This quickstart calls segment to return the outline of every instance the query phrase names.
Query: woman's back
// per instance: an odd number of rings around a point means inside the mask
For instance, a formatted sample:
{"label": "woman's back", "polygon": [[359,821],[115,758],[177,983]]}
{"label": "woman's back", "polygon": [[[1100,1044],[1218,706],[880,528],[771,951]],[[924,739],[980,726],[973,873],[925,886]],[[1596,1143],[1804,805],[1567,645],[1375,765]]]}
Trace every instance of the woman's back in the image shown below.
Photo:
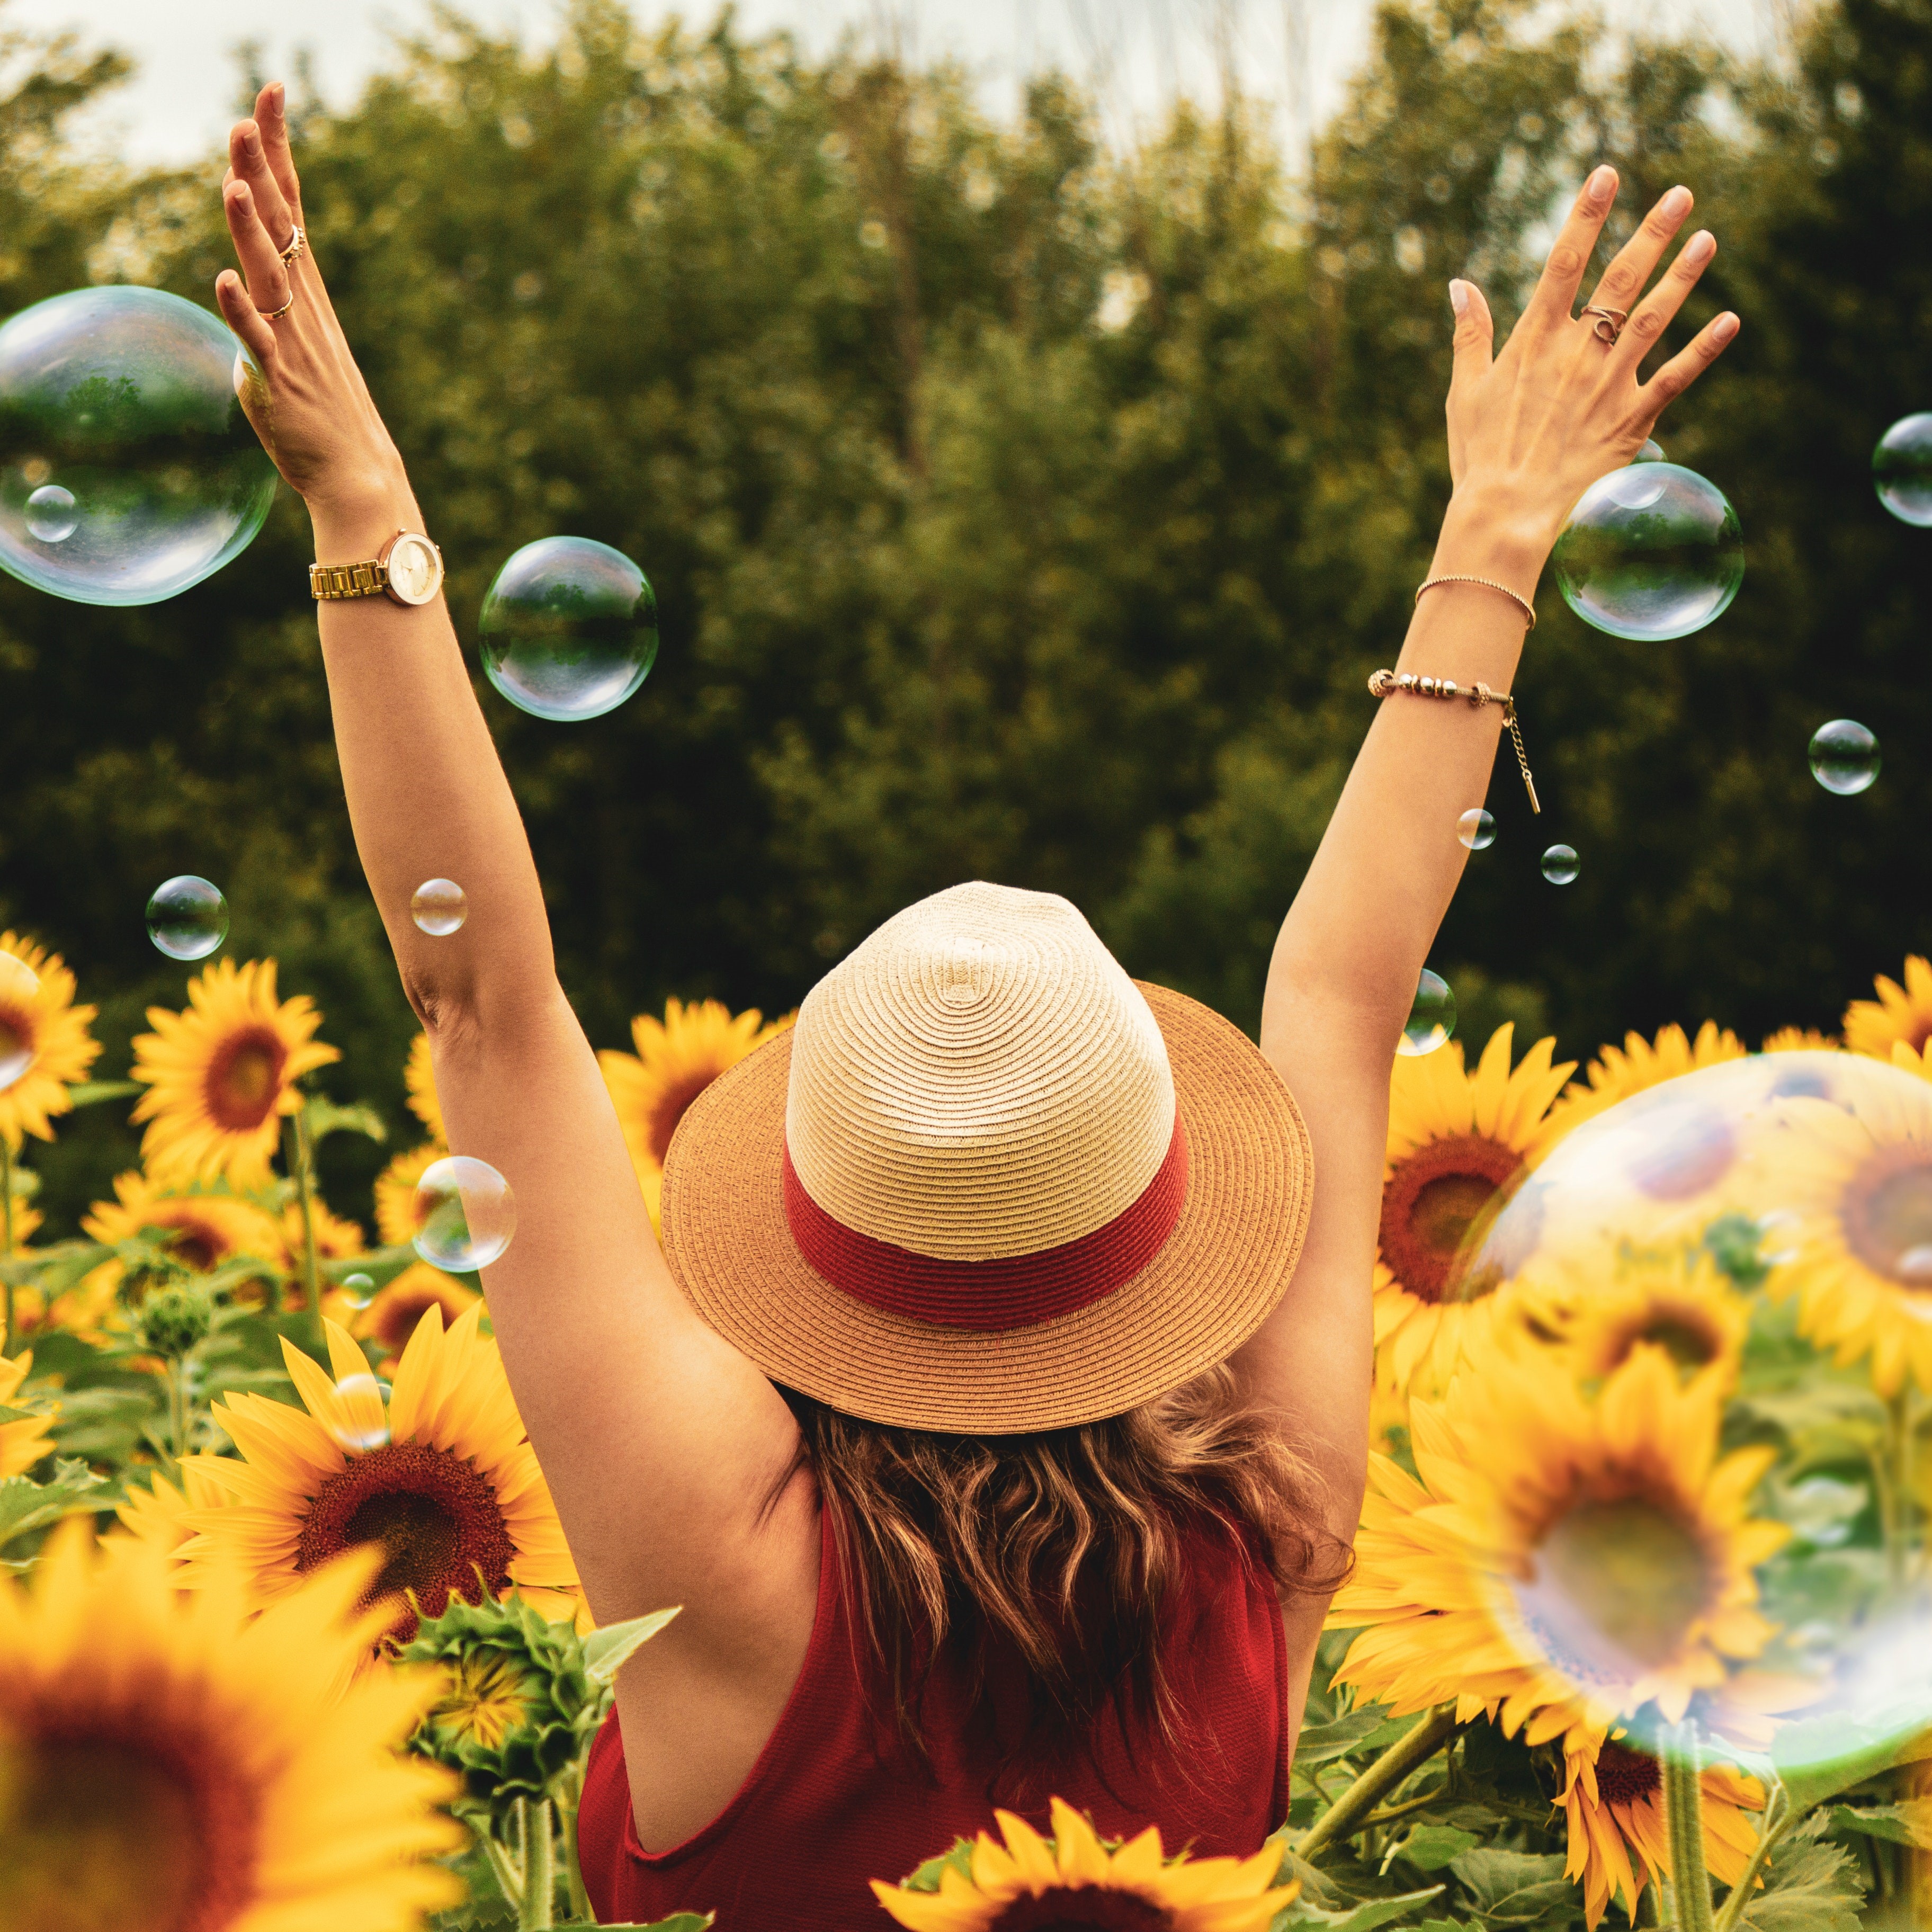
{"label": "woman's back", "polygon": [[1103,1837],[1126,1836],[1156,1822],[1170,1851],[1188,1846],[1202,1855],[1252,1853],[1286,1814],[1291,1728],[1283,1627],[1273,1582],[1236,1544],[1208,1528],[1188,1535],[1181,1578],[1167,1607],[1162,1660],[1180,1730],[1172,1743],[1134,1726],[1131,1746],[1112,1712],[1097,1726],[1089,1749],[1030,1767],[1022,1783],[1001,1775],[1004,1748],[1024,1722],[1024,1673],[1011,1650],[994,1646],[982,1691],[956,1654],[944,1655],[928,1682],[920,1711],[929,1769],[895,1746],[890,1729],[892,1690],[885,1664],[855,1624],[852,1592],[826,1516],[820,1592],[809,1648],[791,1697],[746,1784],[720,1815],[682,1845],[652,1856],[639,1846],[617,1719],[609,1721],[594,1747],[579,1820],[585,1882],[601,1920],[648,1922],[681,1910],[718,1912],[721,1925],[787,1927],[792,1932],[850,1932],[887,1924],[866,1881],[902,1877],[958,1838],[990,1828],[995,1804],[1042,1823],[1051,1796],[1090,1814]]}

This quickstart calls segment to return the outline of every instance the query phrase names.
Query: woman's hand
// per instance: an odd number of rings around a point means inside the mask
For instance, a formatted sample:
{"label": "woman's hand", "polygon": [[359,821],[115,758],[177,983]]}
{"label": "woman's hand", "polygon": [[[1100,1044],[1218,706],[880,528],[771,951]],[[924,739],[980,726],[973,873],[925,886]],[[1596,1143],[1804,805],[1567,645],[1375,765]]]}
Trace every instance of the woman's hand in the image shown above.
{"label": "woman's hand", "polygon": [[224,271],[215,286],[222,316],[246,346],[260,373],[238,376],[238,388],[248,417],[284,478],[316,512],[394,502],[407,494],[400,460],[358,370],[309,248],[286,262],[283,254],[303,228],[300,190],[289,140],[282,85],[274,82],[260,91],[254,119],[239,122],[230,132],[230,169],[223,185],[224,212],[243,272]]}
{"label": "woman's hand", "polygon": [[1630,461],[1666,407],[1717,358],[1740,327],[1735,314],[1722,313],[1646,383],[1638,382],[1638,369],[1717,252],[1708,230],[1694,234],[1649,296],[1631,308],[1693,206],[1689,190],[1674,187],[1660,200],[1606,270],[1588,299],[1593,308],[1630,313],[1613,340],[1614,323],[1571,313],[1586,269],[1618,190],[1616,172],[1604,165],[1590,176],[1552,249],[1533,296],[1501,354],[1492,359],[1492,320],[1481,291],[1465,280],[1449,285],[1456,314],[1454,371],[1446,410],[1454,495],[1432,575],[1457,570],[1497,576],[1528,595],[1570,512],[1591,482]]}

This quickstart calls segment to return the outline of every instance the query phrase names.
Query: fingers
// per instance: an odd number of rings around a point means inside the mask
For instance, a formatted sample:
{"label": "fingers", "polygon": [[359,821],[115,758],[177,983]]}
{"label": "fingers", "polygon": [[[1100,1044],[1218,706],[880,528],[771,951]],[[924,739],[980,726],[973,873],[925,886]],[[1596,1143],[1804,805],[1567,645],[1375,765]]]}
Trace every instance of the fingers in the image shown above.
{"label": "fingers", "polygon": [[218,278],[215,290],[217,302],[224,320],[254,357],[266,376],[272,371],[278,350],[273,326],[264,320],[238,276],[233,270],[226,270]]}
{"label": "fingers", "polygon": [[1527,311],[1547,326],[1569,321],[1582,278],[1616,197],[1618,181],[1616,170],[1606,164],[1597,168],[1588,178],[1553,246]]}
{"label": "fingers", "polygon": [[247,295],[258,310],[268,313],[282,308],[290,298],[291,283],[278,246],[262,224],[248,182],[235,179],[224,187],[224,210],[247,283]]}
{"label": "fingers", "polygon": [[1713,320],[1684,350],[1667,362],[1637,392],[1646,423],[1653,425],[1665,407],[1682,394],[1714,362],[1738,332],[1741,324],[1736,314],[1726,310]]}
{"label": "fingers", "polygon": [[1485,374],[1491,365],[1493,339],[1493,320],[1485,297],[1474,284],[1458,278],[1449,284],[1450,300],[1456,319],[1453,340],[1454,359],[1450,392]]}
{"label": "fingers", "polygon": [[1618,357],[1627,363],[1640,362],[1659,339],[1717,252],[1715,238],[1707,230],[1700,230],[1685,244],[1670,269],[1632,316],[1618,347]]}
{"label": "fingers", "polygon": [[230,178],[244,182],[250,190],[259,218],[273,240],[277,254],[290,244],[296,222],[268,162],[262,133],[258,124],[252,119],[239,122],[231,130],[230,138]]}
{"label": "fingers", "polygon": [[294,164],[286,110],[285,90],[280,82],[266,86],[257,97],[255,118],[260,130],[268,166],[296,222],[302,221],[300,188]]}
{"label": "fingers", "polygon": [[1666,248],[1690,211],[1694,200],[1689,190],[1679,185],[1670,190],[1655,205],[1609,266],[1589,298],[1592,304],[1613,308],[1628,315],[1634,306]]}

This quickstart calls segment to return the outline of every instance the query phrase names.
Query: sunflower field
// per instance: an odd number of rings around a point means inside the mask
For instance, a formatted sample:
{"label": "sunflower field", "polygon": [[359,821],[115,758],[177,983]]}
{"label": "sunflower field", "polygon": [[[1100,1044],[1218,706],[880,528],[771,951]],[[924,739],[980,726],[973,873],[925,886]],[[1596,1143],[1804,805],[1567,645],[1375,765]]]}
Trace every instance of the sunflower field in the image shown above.
{"label": "sunflower field", "polygon": [[[1928,1694],[1923,1522],[1932,1500],[1932,965],[1919,958],[1846,1010],[1839,1036],[1786,1030],[1754,1052],[1716,1024],[1628,1036],[1581,1068],[1499,1028],[1469,1066],[1459,1041],[1396,1060],[1376,1282],[1377,1445],[1352,1574],[1331,1606],[1280,1833],[1248,1861],[1166,1856],[1155,1831],[1114,1844],[1062,1805],[1047,1837],[1006,1814],[915,1873],[872,1874],[886,1915],[926,1932],[1038,1924],[1042,1894],[1091,1892],[1099,1924],[1210,1928],[1664,1926],[1778,1932],[1932,1923],[1932,1694]],[[597,1629],[496,1353],[479,1286],[418,1258],[419,1178],[446,1148],[424,1041],[405,1068],[412,1132],[376,1183],[373,1231],[322,1198],[315,1150],[332,1135],[388,1139],[382,1117],[314,1090],[334,1054],[312,1000],[280,988],[273,960],[208,964],[135,1041],[126,1078],[106,1078],[74,971],[29,938],[0,934],[0,1922],[30,1930],[81,1924],[482,1929],[591,1923],[573,1835],[586,1754],[619,1665],[675,1612]],[[674,1000],[601,1062],[648,1199],[683,1109],[784,1020]],[[140,1166],[104,1180],[76,1238],[43,1240],[35,1162],[80,1109],[113,1106],[142,1130]],[[1880,1696],[1826,1697],[1819,1646],[1880,1671]]]}

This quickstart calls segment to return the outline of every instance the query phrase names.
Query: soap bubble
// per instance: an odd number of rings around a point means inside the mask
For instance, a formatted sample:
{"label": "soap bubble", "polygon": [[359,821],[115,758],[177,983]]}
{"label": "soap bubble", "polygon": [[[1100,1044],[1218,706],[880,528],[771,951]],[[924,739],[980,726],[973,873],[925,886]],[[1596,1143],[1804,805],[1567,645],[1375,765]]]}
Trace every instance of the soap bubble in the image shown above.
{"label": "soap bubble", "polygon": [[1878,741],[1868,728],[1851,719],[1838,719],[1821,725],[1810,741],[1808,757],[1810,769],[1819,784],[1838,795],[1853,795],[1868,789],[1880,774],[1882,762]]}
{"label": "soap bubble", "polygon": [[336,1406],[332,1414],[329,1430],[340,1447],[352,1454],[365,1454],[386,1446],[391,1440],[384,1387],[371,1372],[358,1372],[344,1378],[334,1385]]}
{"label": "soap bubble", "polygon": [[1892,514],[1906,523],[1919,526],[1932,526],[1932,412],[1919,412],[1904,418],[1886,430],[1874,450],[1873,464],[1874,484],[1880,500]]}
{"label": "soap bubble", "polygon": [[220,568],[254,540],[273,500],[276,472],[242,410],[236,391],[236,340],[220,319],[193,303],[158,290],[116,284],[78,290],[37,303],[0,326],[0,566],[34,587],[74,601],[112,606],[149,604],[176,595]]}
{"label": "soap bubble", "polygon": [[1457,820],[1457,835],[1460,842],[1470,850],[1486,849],[1493,842],[1496,835],[1493,816],[1483,808],[1473,808],[1463,812]]}
{"label": "soap bubble", "polygon": [[0,1093],[12,1087],[28,1072],[37,1059],[38,1052],[34,1026],[26,1012],[40,989],[38,978],[26,963],[11,953],[0,952]]}
{"label": "soap bubble", "polygon": [[1558,586],[1567,603],[1584,621],[1612,635],[1636,640],[1662,640],[1684,637],[1708,625],[1729,607],[1740,585],[1745,566],[1743,542],[1736,513],[1720,490],[1696,472],[1664,461],[1649,461],[1614,472],[1592,484],[1573,511],[1554,551]]}
{"label": "soap bubble", "polygon": [[556,722],[581,722],[602,715],[626,700],[640,687],[654,663],[658,646],[655,594],[638,567],[620,552],[590,539],[561,536],[540,540],[520,548],[502,566],[484,601],[479,623],[482,661],[489,681],[511,702],[535,716]]}
{"label": "soap bubble", "polygon": [[1576,850],[1566,844],[1555,844],[1546,849],[1541,858],[1541,871],[1546,880],[1556,885],[1566,885],[1574,881],[1579,874],[1580,862]]}
{"label": "soap bubble", "polygon": [[478,1270],[496,1260],[508,1247],[517,1224],[514,1199],[504,1178],[487,1162],[467,1156],[449,1156],[436,1161],[423,1172],[414,1198],[415,1250],[421,1258],[448,1272],[460,1274]]}
{"label": "soap bubble", "polygon": [[34,490],[27,496],[25,520],[28,532],[44,543],[58,544],[71,535],[79,523],[73,494],[61,485],[49,483]]}
{"label": "soap bubble", "polygon": [[229,908],[222,892],[209,881],[195,875],[178,875],[164,882],[150,898],[146,908],[146,927],[153,944],[166,955],[178,961],[200,960],[215,951],[224,941],[229,930]]}
{"label": "soap bubble", "polygon": [[1404,1055],[1418,1056],[1430,1053],[1446,1043],[1454,1034],[1457,1012],[1453,993],[1446,980],[1426,968],[1420,974],[1418,992],[1397,1048]]}
{"label": "soap bubble", "polygon": [[1664,462],[1667,460],[1664,448],[1654,440],[1647,439],[1631,460],[1633,464]]}
{"label": "soap bubble", "polygon": [[372,1276],[364,1273],[356,1272],[345,1276],[340,1282],[340,1288],[343,1298],[350,1306],[359,1311],[370,1306],[376,1292],[376,1285]]}
{"label": "soap bubble", "polygon": [[[1904,1393],[1906,1378],[1924,1373],[1923,1335],[1932,1312],[1932,1082],[1858,1054],[1808,1051],[1741,1057],[1662,1082],[1581,1121],[1471,1226],[1441,1298],[1446,1303],[1488,1298],[1509,1348],[1553,1350],[1591,1387],[1646,1345],[1663,1352],[1680,1387],[1715,1388],[1720,1400],[1706,1414],[1719,1450],[1761,1444],[1744,1516],[1782,1524],[1784,1535],[1754,1529],[1724,1559],[1749,1577],[1750,1621],[1724,1662],[1723,1685],[1705,1684],[1692,1714],[1720,1747],[1764,1751],[1785,1772],[1882,1764],[1892,1747],[1932,1727],[1932,1588],[1924,1508],[1888,1506],[1885,1498],[1924,1497],[1932,1457],[1932,1406]],[[1636,1538],[1623,1515],[1599,1510],[1596,1552],[1547,1549],[1546,1578],[1583,1580],[1658,1575],[1670,1548]],[[1621,1673],[1602,1619],[1579,1616],[1588,1592],[1572,1590],[1567,1604],[1528,1604],[1540,1628],[1603,1683]],[[1676,1462],[1694,1498],[1706,1445],[1667,1432],[1655,1442],[1660,1460]],[[1632,1732],[1656,1748],[1655,1709]]]}
{"label": "soap bubble", "polygon": [[450,880],[435,878],[419,886],[412,896],[411,910],[413,922],[421,931],[432,936],[447,936],[458,931],[466,920],[466,898],[462,887]]}

